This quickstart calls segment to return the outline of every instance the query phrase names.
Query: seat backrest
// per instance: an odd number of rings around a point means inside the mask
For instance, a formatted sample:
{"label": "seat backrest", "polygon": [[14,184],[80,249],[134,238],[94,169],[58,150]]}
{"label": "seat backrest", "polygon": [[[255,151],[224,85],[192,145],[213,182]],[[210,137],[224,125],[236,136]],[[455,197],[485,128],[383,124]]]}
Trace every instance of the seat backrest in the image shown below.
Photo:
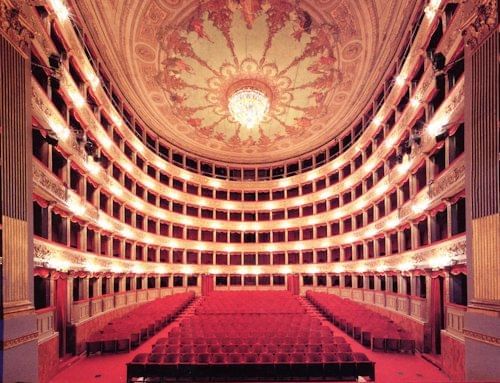
{"label": "seat backrest", "polygon": [[291,359],[292,363],[304,363],[306,359],[305,356],[305,354],[301,353],[294,353],[292,354],[291,355]]}
{"label": "seat backrest", "polygon": [[323,360],[322,359],[321,353],[308,353],[307,356],[307,361],[310,362],[315,363],[319,363]]}
{"label": "seat backrest", "polygon": [[182,363],[189,363],[193,361],[193,354],[187,353],[185,354],[181,354],[179,360]]}
{"label": "seat backrest", "polygon": [[289,363],[290,359],[289,354],[283,353],[277,353],[275,358],[276,362],[281,363]]}
{"label": "seat backrest", "polygon": [[257,354],[253,353],[250,353],[245,355],[245,363],[256,363],[258,359],[258,358]]}
{"label": "seat backrest", "polygon": [[217,364],[222,364],[226,362],[226,358],[225,354],[219,353],[215,353],[217,354],[213,354],[211,358],[211,362]]}
{"label": "seat backrest", "polygon": [[135,356],[132,361],[134,363],[145,363],[148,359],[149,354],[145,353],[140,353]]}
{"label": "seat backrest", "polygon": [[179,355],[177,354],[165,354],[164,357],[163,362],[165,363],[174,364],[178,363],[179,359]]}
{"label": "seat backrest", "polygon": [[160,363],[162,361],[163,357],[163,355],[161,354],[150,354],[148,357],[148,362],[151,363]]}
{"label": "seat backrest", "polygon": [[207,353],[198,353],[200,354],[196,354],[195,359],[196,363],[200,363],[207,364],[210,362],[210,355]]}
{"label": "seat backrest", "polygon": [[259,361],[262,363],[273,363],[275,359],[274,355],[270,353],[261,353],[259,356]]}
{"label": "seat backrest", "polygon": [[338,358],[336,354],[336,353],[331,352],[327,352],[322,354],[322,358],[324,363],[333,363],[338,362]]}
{"label": "seat backrest", "polygon": [[242,359],[242,358],[241,354],[236,353],[232,353],[228,355],[227,360],[230,363],[241,363]]}

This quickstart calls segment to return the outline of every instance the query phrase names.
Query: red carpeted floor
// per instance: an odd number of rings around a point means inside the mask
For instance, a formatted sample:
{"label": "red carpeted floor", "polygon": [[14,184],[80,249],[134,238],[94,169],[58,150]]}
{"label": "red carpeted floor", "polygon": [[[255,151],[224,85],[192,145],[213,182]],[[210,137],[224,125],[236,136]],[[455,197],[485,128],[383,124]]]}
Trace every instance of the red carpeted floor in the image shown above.
{"label": "red carpeted floor", "polygon": [[[192,315],[198,302],[195,302],[175,321],[136,349],[129,353],[86,357],[79,359],[72,365],[62,371],[50,381],[54,383],[89,383],[93,382],[118,383],[126,383],[126,365],[136,354],[150,351],[157,338],[165,337],[172,328],[177,326],[182,319]],[[332,327],[333,331],[345,338],[355,352],[364,352],[372,360],[376,362],[376,381],[382,383],[400,383],[425,382],[429,383],[450,382],[449,378],[435,366],[422,358],[419,354],[411,355],[390,354],[373,352],[359,344],[336,327],[325,320],[324,324]],[[306,305],[309,315],[320,316],[316,309],[305,301],[301,299],[302,304]]]}

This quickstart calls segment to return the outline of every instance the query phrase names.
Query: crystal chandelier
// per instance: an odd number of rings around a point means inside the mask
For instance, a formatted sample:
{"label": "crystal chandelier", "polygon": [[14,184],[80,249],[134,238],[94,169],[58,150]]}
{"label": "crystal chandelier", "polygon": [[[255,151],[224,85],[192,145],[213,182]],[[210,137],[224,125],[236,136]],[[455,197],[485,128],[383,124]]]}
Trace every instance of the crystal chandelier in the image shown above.
{"label": "crystal chandelier", "polygon": [[270,105],[268,97],[262,92],[253,88],[245,88],[237,91],[230,96],[229,99],[228,107],[231,114],[234,119],[243,126],[250,129],[260,124],[267,114]]}

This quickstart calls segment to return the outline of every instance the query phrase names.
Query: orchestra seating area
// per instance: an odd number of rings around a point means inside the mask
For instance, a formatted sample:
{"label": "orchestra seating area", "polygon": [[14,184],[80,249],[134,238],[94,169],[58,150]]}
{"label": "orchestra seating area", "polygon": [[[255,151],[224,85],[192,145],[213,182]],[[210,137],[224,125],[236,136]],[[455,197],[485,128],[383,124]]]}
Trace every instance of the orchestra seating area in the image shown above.
{"label": "orchestra seating area", "polygon": [[287,292],[218,292],[203,297],[193,316],[185,318],[178,327],[171,330],[167,337],[158,339],[149,354],[145,353],[138,354],[127,366],[128,382],[140,382],[155,378],[161,381],[178,380],[239,379],[268,379],[289,380],[293,378],[324,380],[354,380],[359,376],[374,378],[374,364],[362,353],[354,353],[342,337],[334,336],[330,328],[323,326],[320,320],[307,314],[296,297]]}
{"label": "orchestra seating area", "polygon": [[164,297],[141,305],[135,309],[109,323],[102,329],[92,334],[87,342],[87,354],[123,352],[127,352],[136,347],[163,328],[174,319],[192,302],[195,297],[194,292],[188,292]]}
{"label": "orchestra seating area", "polygon": [[411,338],[403,329],[394,323],[388,318],[371,310],[364,305],[355,302],[332,294],[323,293],[311,291],[307,291],[306,296],[309,301],[315,305],[328,320],[359,342],[365,346],[369,347],[374,351],[415,353],[415,340]]}

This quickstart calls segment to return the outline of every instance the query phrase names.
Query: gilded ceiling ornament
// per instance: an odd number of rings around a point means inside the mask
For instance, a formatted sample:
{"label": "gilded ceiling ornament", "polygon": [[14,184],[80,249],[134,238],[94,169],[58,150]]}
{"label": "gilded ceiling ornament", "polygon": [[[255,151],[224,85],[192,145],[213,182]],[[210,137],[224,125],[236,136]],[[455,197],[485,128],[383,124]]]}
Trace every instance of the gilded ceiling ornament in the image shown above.
{"label": "gilded ceiling ornament", "polygon": [[[300,8],[297,3],[283,0],[209,0],[200,4],[189,20],[177,25],[168,24],[161,27],[156,36],[161,50],[161,68],[155,79],[164,91],[174,114],[193,129],[197,140],[215,140],[227,151],[251,153],[278,147],[286,140],[298,141],[306,136],[316,121],[325,116],[329,102],[342,79],[340,64],[337,59],[339,48],[332,26],[326,24],[316,25],[309,14]],[[256,103],[246,106],[247,117],[235,116],[237,108],[242,114],[243,105],[236,105],[233,101],[243,102],[241,96],[246,90],[253,97],[244,99]],[[252,110],[264,114],[257,119],[253,119]],[[248,129],[254,125],[259,129]]]}

